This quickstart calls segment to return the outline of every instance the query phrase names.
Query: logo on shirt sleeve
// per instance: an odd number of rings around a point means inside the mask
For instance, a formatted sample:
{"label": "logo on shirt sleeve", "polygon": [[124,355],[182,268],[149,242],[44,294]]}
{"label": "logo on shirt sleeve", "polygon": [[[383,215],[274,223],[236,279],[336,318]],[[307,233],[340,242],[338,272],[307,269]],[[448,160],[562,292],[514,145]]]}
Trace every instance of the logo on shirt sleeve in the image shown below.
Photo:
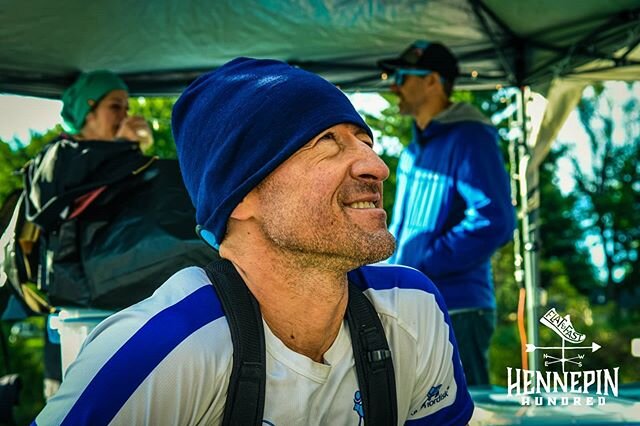
{"label": "logo on shirt sleeve", "polygon": [[449,393],[449,385],[445,390],[441,392],[442,384],[440,384],[431,387],[427,394],[425,399],[419,408],[410,413],[411,416],[413,416],[423,409],[430,407],[444,400],[448,397]]}

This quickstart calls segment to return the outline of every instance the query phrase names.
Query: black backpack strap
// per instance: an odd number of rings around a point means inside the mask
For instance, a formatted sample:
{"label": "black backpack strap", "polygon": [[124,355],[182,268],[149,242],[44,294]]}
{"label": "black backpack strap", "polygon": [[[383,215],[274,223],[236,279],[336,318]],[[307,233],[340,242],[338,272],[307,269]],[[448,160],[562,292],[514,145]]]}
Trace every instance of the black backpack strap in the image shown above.
{"label": "black backpack strap", "polygon": [[349,287],[349,298],[347,310],[347,319],[350,331],[354,357],[363,406],[364,416],[364,422],[366,426],[378,425],[393,426],[397,425],[397,400],[393,362],[383,327],[375,309],[360,289],[350,282]]}
{"label": "black backpack strap", "polygon": [[[230,261],[222,259],[207,265],[205,270],[214,287],[222,305],[229,327],[233,344],[233,366],[230,378],[222,426],[249,425],[261,425],[264,409],[266,374],[266,350],[262,320],[259,305]],[[373,305],[355,285],[349,282],[349,299],[346,316],[349,325],[358,381],[362,398],[366,426],[395,426],[397,422],[397,401],[393,363],[383,327]]]}
{"label": "black backpack strap", "polygon": [[209,278],[213,284],[222,305],[229,327],[233,344],[233,366],[229,382],[222,426],[248,425],[261,425],[263,417],[265,396],[266,370],[266,350],[262,319],[258,303],[251,293],[231,262],[222,259],[208,264],[205,269]]}

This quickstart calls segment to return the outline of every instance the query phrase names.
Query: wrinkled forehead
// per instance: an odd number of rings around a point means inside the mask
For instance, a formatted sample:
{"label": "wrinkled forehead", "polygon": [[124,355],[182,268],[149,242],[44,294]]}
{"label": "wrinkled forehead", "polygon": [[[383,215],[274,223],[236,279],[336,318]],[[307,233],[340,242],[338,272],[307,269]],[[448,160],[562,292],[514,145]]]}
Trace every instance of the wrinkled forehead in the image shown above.
{"label": "wrinkled forehead", "polygon": [[[318,133],[276,167],[270,174],[265,177],[261,183],[256,186],[256,189],[273,174],[277,173],[281,170],[291,167],[292,163],[297,162],[303,152],[307,152],[318,146],[317,142],[320,137],[332,132],[339,132],[343,134],[343,132],[347,131],[352,135],[364,141],[372,141],[369,131],[360,125],[346,122],[348,123],[340,123],[327,128]],[[340,136],[336,135],[337,140],[340,140]]]}

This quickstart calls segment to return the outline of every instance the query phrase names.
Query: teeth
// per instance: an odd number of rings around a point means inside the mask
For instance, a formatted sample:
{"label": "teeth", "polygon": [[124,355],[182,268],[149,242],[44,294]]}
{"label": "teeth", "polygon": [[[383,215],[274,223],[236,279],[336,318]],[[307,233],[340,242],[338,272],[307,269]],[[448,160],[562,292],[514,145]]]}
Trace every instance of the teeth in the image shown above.
{"label": "teeth", "polygon": [[375,204],[372,202],[356,202],[354,203],[349,204],[350,209],[351,208],[360,209],[368,209],[375,208]]}

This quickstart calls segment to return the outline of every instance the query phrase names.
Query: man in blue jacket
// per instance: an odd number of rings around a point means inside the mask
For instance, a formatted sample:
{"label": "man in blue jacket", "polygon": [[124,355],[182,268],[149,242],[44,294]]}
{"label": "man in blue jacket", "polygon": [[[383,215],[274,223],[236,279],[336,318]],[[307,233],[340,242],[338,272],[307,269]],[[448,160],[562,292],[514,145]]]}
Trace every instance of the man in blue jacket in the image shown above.
{"label": "man in blue jacket", "polygon": [[398,95],[400,112],[414,117],[414,140],[401,155],[397,172],[397,191],[390,230],[397,239],[397,249],[388,262],[411,266],[423,272],[434,281],[444,297],[460,347],[460,354],[469,385],[488,384],[488,347],[495,325],[495,302],[490,261],[491,255],[511,238],[515,224],[514,210],[511,204],[509,180],[498,144],[498,132],[481,113],[469,104],[451,102],[450,97],[455,79],[459,72],[456,57],[442,44],[417,41],[397,58],[380,61],[380,67],[396,77],[391,90]]}

